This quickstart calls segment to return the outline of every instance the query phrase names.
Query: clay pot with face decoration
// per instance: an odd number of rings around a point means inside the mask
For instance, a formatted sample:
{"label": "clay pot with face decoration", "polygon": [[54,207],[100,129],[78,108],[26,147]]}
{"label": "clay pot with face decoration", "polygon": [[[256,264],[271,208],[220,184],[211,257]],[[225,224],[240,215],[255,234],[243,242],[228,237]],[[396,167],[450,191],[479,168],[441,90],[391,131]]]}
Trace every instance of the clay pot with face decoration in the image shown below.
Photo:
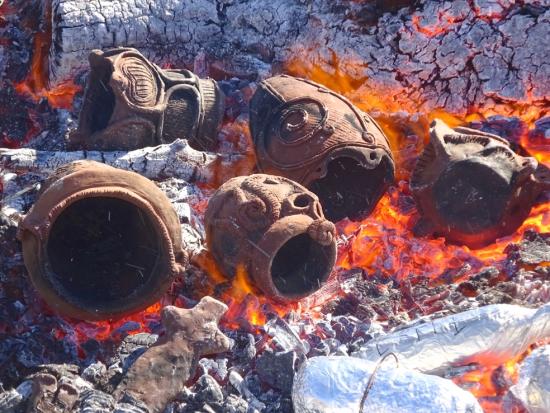
{"label": "clay pot with face decoration", "polygon": [[550,174],[547,168],[539,164],[534,158],[521,156],[511,150],[509,143],[499,136],[463,127],[452,129],[440,120],[435,120],[431,126],[429,143],[420,157],[411,178],[410,187],[421,213],[422,217],[415,230],[418,235],[433,234],[443,236],[450,242],[467,245],[472,248],[478,248],[494,242],[497,238],[512,234],[526,219],[536,199],[543,190],[550,189]]}
{"label": "clay pot with face decoration", "polygon": [[257,287],[270,297],[283,302],[297,300],[310,294],[320,288],[328,278],[336,259],[335,226],[325,219],[318,197],[302,186],[286,178],[262,174],[256,174],[250,176],[233,178],[220,187],[209,201],[205,217],[206,237],[207,245],[222,272],[230,278],[235,276],[239,266],[246,271]]}
{"label": "clay pot with face decoration", "polygon": [[307,80],[281,75],[262,81],[250,103],[250,129],[255,144],[258,166],[262,172],[287,177],[305,186],[319,197],[326,217],[334,222],[346,217],[356,221],[370,214],[394,178],[394,163],[387,139],[377,123],[367,114],[358,109],[346,99],[323,86]]}
{"label": "clay pot with face decoration", "polygon": [[200,150],[211,149],[216,145],[218,132],[224,113],[224,94],[213,79],[200,79],[189,70],[163,70],[148,60],[137,49],[127,48],[117,48],[107,51],[93,50],[89,57],[91,67],[77,130],[71,134],[69,140],[72,147],[97,150],[129,150],[171,142],[177,139],[188,139],[192,147]]}
{"label": "clay pot with face decoration", "polygon": [[182,246],[180,222],[169,200],[153,182],[135,173],[121,170],[92,161],[77,161],[62,167],[46,181],[36,202],[20,224],[18,234],[22,242],[24,261],[32,283],[47,303],[59,313],[80,319],[95,320],[118,318],[145,308],[158,300],[171,284],[174,278],[183,272],[188,257]]}

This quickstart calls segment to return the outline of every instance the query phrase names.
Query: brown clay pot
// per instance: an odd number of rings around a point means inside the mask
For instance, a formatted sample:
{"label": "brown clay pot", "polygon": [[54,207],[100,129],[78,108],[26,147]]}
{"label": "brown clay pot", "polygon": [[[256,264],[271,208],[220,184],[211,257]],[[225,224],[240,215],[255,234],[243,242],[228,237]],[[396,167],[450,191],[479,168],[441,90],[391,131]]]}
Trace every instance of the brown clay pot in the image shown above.
{"label": "brown clay pot", "polygon": [[22,242],[24,259],[31,281],[45,301],[57,312],[80,319],[93,320],[117,318],[147,307],[157,301],[170,285],[175,276],[183,271],[188,256],[182,248],[180,223],[171,203],[153,182],[135,173],[124,171],[92,161],[77,161],[62,167],[46,181],[37,200],[19,225],[19,237]]}
{"label": "brown clay pot", "polygon": [[162,70],[148,60],[134,48],[117,48],[107,51],[93,50],[89,56],[90,70],[77,130],[69,138],[72,147],[99,150],[129,150],[171,142],[178,138],[188,139],[192,147],[199,150],[212,149],[217,141],[217,134],[223,118],[224,110],[224,94],[213,79],[200,79],[189,70]]}
{"label": "brown clay pot", "polygon": [[394,163],[387,139],[378,125],[369,115],[361,111],[343,97],[323,86],[307,80],[281,75],[262,81],[250,103],[250,128],[254,141],[259,169],[263,172],[289,178],[305,186],[320,197],[326,218],[335,221],[347,217],[353,220],[361,219],[370,214],[394,178]]}
{"label": "brown clay pot", "polygon": [[493,242],[498,238],[511,234],[520,226],[528,215],[535,200],[546,187],[550,189],[548,171],[533,158],[520,156],[511,150],[508,142],[501,137],[476,130],[461,127],[452,129],[440,120],[434,120],[430,130],[430,141],[418,161],[411,178],[410,187],[418,205],[422,218],[416,228],[416,234],[434,234],[444,236],[450,242],[464,244],[472,248],[482,247]]}
{"label": "brown clay pot", "polygon": [[229,278],[234,277],[240,265],[245,270],[254,282],[266,295],[283,302],[294,300],[307,296],[321,287],[329,276],[336,258],[335,226],[325,219],[318,198],[304,187],[286,178],[262,174],[256,174],[251,176],[233,178],[220,187],[210,199],[205,216],[206,240],[208,247],[222,272]]}

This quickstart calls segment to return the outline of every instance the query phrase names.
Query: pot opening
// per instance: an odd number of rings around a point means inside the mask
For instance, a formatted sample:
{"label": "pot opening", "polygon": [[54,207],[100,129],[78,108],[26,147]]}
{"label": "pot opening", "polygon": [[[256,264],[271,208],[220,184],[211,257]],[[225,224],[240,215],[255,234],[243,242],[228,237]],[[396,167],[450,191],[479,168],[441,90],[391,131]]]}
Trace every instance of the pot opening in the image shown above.
{"label": "pot opening", "polygon": [[510,190],[507,184],[500,175],[487,166],[472,162],[463,161],[455,164],[442,173],[441,177],[436,182],[433,189],[437,211],[443,217],[450,228],[456,228],[463,232],[475,234],[484,229],[500,223],[510,195]]}
{"label": "pot opening", "polygon": [[318,196],[323,207],[325,218],[335,222],[347,217],[352,220],[359,220],[371,213],[388,184],[389,178],[393,173],[389,161],[385,156],[374,169],[369,169],[363,166],[355,159],[348,157],[340,157],[328,162],[326,176],[312,182],[308,188]]}
{"label": "pot opening", "polygon": [[112,69],[108,66],[98,74],[96,82],[92,82],[90,87],[94,88],[85,95],[89,96],[89,100],[91,107],[88,111],[90,115],[89,125],[91,133],[100,131],[106,128],[113,113],[115,106],[115,95],[109,83],[112,73]]}
{"label": "pot opening", "polygon": [[47,244],[47,254],[52,282],[69,301],[96,307],[108,306],[123,300],[147,284],[152,278],[161,250],[161,238],[151,218],[134,204],[117,198],[97,197],[82,199],[70,204],[57,218],[52,226]]}
{"label": "pot opening", "polygon": [[285,296],[298,296],[305,295],[319,289],[324,283],[330,274],[332,267],[332,258],[333,254],[331,246],[324,246],[316,242],[306,233],[290,238],[277,252],[272,262],[271,269],[271,275],[274,285],[281,294]]}

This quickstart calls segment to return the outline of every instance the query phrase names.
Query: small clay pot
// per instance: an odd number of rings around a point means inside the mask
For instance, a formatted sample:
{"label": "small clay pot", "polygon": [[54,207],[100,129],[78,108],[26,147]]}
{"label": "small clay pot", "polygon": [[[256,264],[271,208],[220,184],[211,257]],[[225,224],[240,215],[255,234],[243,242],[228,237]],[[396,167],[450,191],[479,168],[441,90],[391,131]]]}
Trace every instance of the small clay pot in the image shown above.
{"label": "small clay pot", "polygon": [[429,142],[419,159],[411,178],[410,187],[415,198],[422,217],[415,230],[418,235],[434,234],[446,237],[448,241],[476,248],[492,243],[498,238],[511,234],[520,226],[528,215],[535,200],[544,188],[550,188],[548,171],[533,158],[520,156],[511,150],[508,142],[501,137],[476,130],[461,127],[452,129],[440,120],[435,120],[431,125]]}
{"label": "small clay pot", "polygon": [[394,178],[394,163],[387,139],[378,125],[369,115],[361,111],[343,97],[323,86],[307,80],[281,75],[262,81],[250,103],[250,129],[255,145],[259,169],[263,172],[289,178],[303,185],[319,196],[326,217],[334,222],[346,217],[354,220],[359,220],[370,214]]}
{"label": "small clay pot", "polygon": [[89,56],[90,70],[77,130],[69,138],[71,147],[98,150],[129,150],[171,142],[177,139],[188,139],[192,147],[200,150],[211,149],[217,144],[217,134],[224,115],[224,94],[213,79],[200,79],[189,70],[162,70],[148,60],[134,48],[118,48],[107,51],[93,50]]}
{"label": "small clay pot", "polygon": [[156,302],[171,284],[175,276],[183,271],[188,256],[182,248],[180,222],[169,200],[153,182],[135,173],[121,170],[92,161],[77,161],[62,167],[46,181],[36,202],[20,224],[18,236],[22,242],[24,259],[31,281],[45,301],[57,312],[80,319],[93,320],[117,318],[142,309]]}
{"label": "small clay pot", "polygon": [[245,270],[254,282],[266,295],[283,302],[299,299],[308,295],[320,288],[328,278],[336,259],[335,226],[325,219],[318,197],[302,186],[286,178],[262,174],[256,174],[251,176],[233,178],[220,187],[210,199],[205,216],[206,240],[208,247],[222,272],[230,279],[235,276],[240,265]]}

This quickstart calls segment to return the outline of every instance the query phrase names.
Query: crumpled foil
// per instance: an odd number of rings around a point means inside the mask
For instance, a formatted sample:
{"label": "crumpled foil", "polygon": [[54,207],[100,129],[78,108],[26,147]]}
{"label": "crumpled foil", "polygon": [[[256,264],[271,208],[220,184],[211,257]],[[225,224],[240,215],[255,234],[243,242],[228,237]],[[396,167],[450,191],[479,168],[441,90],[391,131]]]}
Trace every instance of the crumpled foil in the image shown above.
{"label": "crumpled foil", "polygon": [[389,353],[394,353],[402,366],[424,372],[437,374],[444,373],[449,367],[465,365],[478,361],[496,363],[504,362],[526,351],[529,346],[536,341],[550,337],[550,303],[546,303],[537,310],[514,305],[500,304],[491,305],[448,316],[422,324],[410,326],[369,342],[351,355],[369,360],[375,361]]}
{"label": "crumpled foil", "polygon": [[550,345],[546,345],[535,350],[523,361],[520,367],[518,383],[510,388],[510,392],[514,395],[516,399],[520,400],[529,413],[546,413],[550,412]]}
{"label": "crumpled foil", "polygon": [[[411,370],[396,367],[394,360],[386,360],[374,374],[373,380],[364,402],[362,412],[393,413],[413,412],[418,413],[482,413],[482,409],[473,395],[459,387],[449,380]],[[371,376],[377,365],[376,363],[351,357],[322,356],[311,358],[304,363],[295,378],[292,393],[293,404],[295,413],[360,413],[361,404]]]}

